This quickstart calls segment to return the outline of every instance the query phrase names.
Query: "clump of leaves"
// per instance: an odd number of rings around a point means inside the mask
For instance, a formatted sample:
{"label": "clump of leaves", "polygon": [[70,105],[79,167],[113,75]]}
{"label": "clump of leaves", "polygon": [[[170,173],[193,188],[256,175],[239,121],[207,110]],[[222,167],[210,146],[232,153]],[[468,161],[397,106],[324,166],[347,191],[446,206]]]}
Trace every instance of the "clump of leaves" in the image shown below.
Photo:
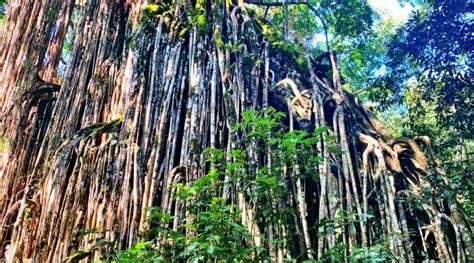
{"label": "clump of leaves", "polygon": [[207,33],[209,30],[209,22],[207,16],[207,12],[206,7],[207,3],[206,0],[196,0],[196,4],[194,9],[190,8],[189,7],[186,11],[188,15],[188,20],[190,24],[191,25],[196,27],[199,35],[203,35]]}
{"label": "clump of leaves", "polygon": [[171,10],[171,5],[167,3],[152,3],[148,4],[143,8],[142,17],[144,19],[149,19],[165,13]]}
{"label": "clump of leaves", "polygon": [[[191,187],[183,184],[178,184],[174,186],[178,189],[176,197],[187,205],[186,211],[196,217],[189,222],[180,217],[181,223],[177,231],[168,226],[176,218],[159,208],[153,208],[148,219],[154,226],[148,234],[149,240],[139,242],[131,248],[125,251],[119,251],[115,253],[115,260],[121,261],[169,262],[175,259],[194,262],[215,260],[220,261],[246,261],[253,260],[255,255],[265,257],[265,249],[257,247],[247,241],[252,238],[246,227],[240,224],[240,211],[233,205],[227,204],[220,194],[221,183],[220,179],[222,175],[218,169],[212,168],[207,175],[195,181]],[[186,235],[186,229],[194,234]],[[160,243],[159,247],[154,245]]]}
{"label": "clump of leaves", "polygon": [[395,261],[398,260],[390,250],[389,242],[385,241],[377,243],[366,248],[354,248],[352,254],[349,258],[349,262],[385,262],[393,260]]}
{"label": "clump of leaves", "polygon": [[159,19],[163,19],[163,25],[165,30],[170,30],[172,23],[175,19],[180,19],[175,17],[174,18],[173,8],[173,4],[169,3],[150,3],[145,6],[142,10],[140,18],[140,23],[141,27],[146,27],[149,25],[154,25]]}
{"label": "clump of leaves", "polygon": [[336,245],[321,257],[321,262],[383,262],[396,261],[398,260],[393,254],[390,250],[388,242],[380,242],[370,246],[366,248],[353,248],[352,253],[347,256],[345,254],[348,248],[347,246],[341,242],[337,242]]}
{"label": "clump of leaves", "polygon": [[97,235],[97,238],[92,238],[88,243],[88,247],[86,248],[75,250],[70,256],[66,258],[64,262],[76,262],[89,257],[93,255],[95,251],[100,250],[106,251],[103,256],[105,260],[109,258],[109,254],[107,251],[111,249],[114,243],[104,238],[103,237],[107,230],[100,230],[93,228],[91,229],[87,229],[80,231],[80,236],[83,237],[91,235]]}
{"label": "clump of leaves", "polygon": [[295,61],[297,66],[304,68],[306,64],[306,59],[301,54],[307,53],[303,45],[290,39],[286,40],[285,39],[281,31],[276,26],[260,17],[257,17],[257,21],[261,27],[261,32],[265,37],[268,41],[270,45],[274,47],[279,49],[288,55],[294,61]]}
{"label": "clump of leaves", "polygon": [[6,3],[8,1],[4,0],[0,0],[0,26],[3,22],[3,19],[5,14],[6,8],[5,9]]}

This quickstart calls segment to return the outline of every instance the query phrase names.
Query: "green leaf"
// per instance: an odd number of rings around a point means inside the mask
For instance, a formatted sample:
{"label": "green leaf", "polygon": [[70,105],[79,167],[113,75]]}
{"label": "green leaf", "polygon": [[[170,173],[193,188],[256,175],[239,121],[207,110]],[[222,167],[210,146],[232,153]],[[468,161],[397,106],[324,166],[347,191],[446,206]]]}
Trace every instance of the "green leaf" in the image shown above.
{"label": "green leaf", "polygon": [[216,251],[216,247],[214,245],[210,245],[209,247],[208,245],[207,251],[210,255],[214,255]]}
{"label": "green leaf", "polygon": [[185,250],[178,255],[178,257],[186,257],[192,254],[199,246],[200,245],[199,242],[195,242],[191,243],[188,247],[187,246]]}
{"label": "green leaf", "polygon": [[257,176],[256,179],[257,183],[263,184],[267,185],[271,187],[275,187],[277,184],[276,176],[265,177],[263,176]]}

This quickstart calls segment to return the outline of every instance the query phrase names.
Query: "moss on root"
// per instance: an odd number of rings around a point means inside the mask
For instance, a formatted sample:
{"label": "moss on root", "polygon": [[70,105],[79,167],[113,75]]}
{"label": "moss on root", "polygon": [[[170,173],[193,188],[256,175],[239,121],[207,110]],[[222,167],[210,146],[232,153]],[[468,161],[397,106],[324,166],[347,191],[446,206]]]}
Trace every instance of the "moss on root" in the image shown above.
{"label": "moss on root", "polygon": [[10,148],[10,141],[6,138],[0,137],[0,153],[3,152],[8,152]]}

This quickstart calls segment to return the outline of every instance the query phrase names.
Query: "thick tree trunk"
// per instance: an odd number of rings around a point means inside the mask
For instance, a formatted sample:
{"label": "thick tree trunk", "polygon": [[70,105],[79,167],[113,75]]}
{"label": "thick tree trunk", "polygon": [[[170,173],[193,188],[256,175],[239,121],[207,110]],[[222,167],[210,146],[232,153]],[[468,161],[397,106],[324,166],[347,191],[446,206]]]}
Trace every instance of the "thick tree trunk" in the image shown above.
{"label": "thick tree trunk", "polygon": [[[9,151],[0,154],[0,256],[11,262],[31,259],[35,262],[60,262],[77,250],[89,248],[92,240],[103,238],[113,241],[118,248],[126,248],[135,243],[149,226],[146,220],[148,206],[159,206],[171,213],[182,213],[179,209],[173,210],[172,185],[178,182],[189,184],[206,173],[204,147],[232,149],[239,141],[229,128],[240,121],[243,110],[272,106],[288,114],[291,126],[297,129],[311,129],[328,125],[344,153],[340,155],[331,154],[324,140],[317,146],[324,161],[317,168],[319,181],[281,174],[277,178],[291,180],[295,190],[287,203],[275,206],[294,206],[295,216],[280,225],[263,226],[256,223],[255,205],[237,185],[226,187],[223,194],[242,209],[242,221],[254,236],[253,243],[268,247],[275,261],[285,258],[320,258],[340,240],[348,246],[347,254],[357,247],[367,247],[383,237],[389,239],[391,250],[405,262],[424,257],[468,262],[471,231],[469,224],[454,203],[435,198],[421,207],[409,206],[403,197],[412,196],[420,197],[425,189],[433,189],[427,175],[432,173],[431,162],[425,158],[418,145],[431,146],[426,139],[391,139],[370,112],[358,105],[354,97],[342,90],[333,55],[327,58],[333,67],[334,81],[317,72],[317,64],[308,58],[306,67],[298,65],[293,58],[269,43],[261,33],[260,26],[242,5],[210,1],[161,3],[159,11],[149,14],[142,12],[148,2],[127,0],[43,1],[11,0],[0,41],[0,137],[9,140]],[[338,208],[355,215],[374,214],[374,218],[356,221],[338,233],[322,235],[323,229],[315,230],[320,219],[334,219]],[[62,47],[68,27],[73,29],[73,50],[62,83],[56,82]],[[271,167],[272,156],[256,151],[257,144],[249,144],[250,167],[257,167],[260,159]],[[296,241],[288,246],[267,241],[286,238]],[[97,248],[88,258],[98,258],[103,251]],[[100,230],[92,235],[80,235],[86,229]],[[297,161],[291,173],[299,173]],[[205,17],[205,23],[192,15]]]}

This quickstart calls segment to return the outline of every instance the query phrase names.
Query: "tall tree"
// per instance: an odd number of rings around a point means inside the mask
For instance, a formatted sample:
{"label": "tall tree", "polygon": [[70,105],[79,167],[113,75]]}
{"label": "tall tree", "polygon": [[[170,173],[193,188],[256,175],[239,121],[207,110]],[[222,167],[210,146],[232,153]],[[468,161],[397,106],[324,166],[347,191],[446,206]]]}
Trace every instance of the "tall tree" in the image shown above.
{"label": "tall tree", "polygon": [[[432,174],[435,167],[421,151],[420,144],[429,152],[430,146],[428,137],[392,139],[371,112],[358,105],[353,95],[344,91],[334,57],[324,54],[318,61],[305,57],[282,43],[271,31],[265,21],[247,10],[244,4],[225,1],[156,2],[122,0],[47,1],[11,0],[8,10],[0,43],[0,113],[0,135],[8,141],[8,152],[2,155],[0,191],[1,255],[9,261],[60,262],[76,251],[87,251],[81,256],[98,259],[105,252],[100,248],[91,250],[91,242],[106,239],[119,249],[132,246],[151,225],[146,219],[154,205],[181,219],[168,223],[174,228],[179,224],[192,225],[197,216],[182,209],[189,203],[173,198],[173,184],[180,183],[189,187],[209,172],[205,147],[225,149],[225,160],[235,160],[235,145],[248,145],[243,169],[248,177],[255,178],[262,167],[276,160],[271,148],[246,129],[232,130],[233,125],[244,123],[243,113],[250,109],[262,111],[271,106],[285,113],[287,129],[319,130],[321,137],[332,135],[341,151],[335,153],[330,141],[320,139],[316,146],[321,161],[315,168],[316,178],[299,169],[307,160],[288,158],[279,161],[283,169],[273,171],[277,180],[289,189],[273,209],[290,208],[288,216],[276,222],[269,222],[259,217],[262,203],[251,197],[253,186],[244,187],[239,181],[226,181],[224,175],[218,178],[226,183],[220,194],[241,211],[241,221],[251,234],[245,242],[267,248],[275,261],[282,262],[284,258],[322,259],[339,249],[347,256],[361,249],[365,252],[380,239],[387,240],[392,253],[404,260],[427,259],[468,260],[471,231],[469,224],[454,202],[426,195],[432,188]],[[73,29],[72,54],[62,81],[56,79],[67,28]],[[338,218],[339,210],[351,220],[338,231],[332,231],[330,223]],[[321,66],[321,60],[329,60],[330,70]],[[185,235],[198,235],[193,229],[185,228]]]}
{"label": "tall tree", "polygon": [[[448,178],[456,188],[442,190],[447,194],[456,195],[472,213],[470,198],[473,187],[472,174],[474,167],[472,163],[474,139],[472,135],[474,106],[472,98],[474,93],[473,72],[473,48],[471,44],[474,40],[472,33],[473,27],[473,14],[474,6],[472,1],[440,0],[442,1],[411,1],[417,8],[406,24],[399,28],[390,41],[387,41],[387,58],[384,70],[368,90],[374,100],[385,101],[382,106],[396,104],[397,110],[385,113],[393,120],[400,119],[395,124],[404,135],[421,134],[431,134],[435,150],[441,162],[447,169]],[[400,121],[401,118],[411,121]]]}
{"label": "tall tree", "polygon": [[[473,100],[472,96],[474,92],[473,73],[474,50],[472,44],[474,37],[472,33],[474,29],[473,17],[474,5],[473,1],[453,0],[437,0],[435,1],[421,1],[422,5],[410,19],[407,24],[400,28],[389,44],[387,71],[375,84],[376,87],[383,88],[395,96],[387,97],[400,100],[407,92],[411,92],[410,87],[416,86],[419,98],[419,102],[423,100],[433,105],[440,123],[456,130],[460,139],[473,139]],[[414,110],[421,109],[415,106]]]}

